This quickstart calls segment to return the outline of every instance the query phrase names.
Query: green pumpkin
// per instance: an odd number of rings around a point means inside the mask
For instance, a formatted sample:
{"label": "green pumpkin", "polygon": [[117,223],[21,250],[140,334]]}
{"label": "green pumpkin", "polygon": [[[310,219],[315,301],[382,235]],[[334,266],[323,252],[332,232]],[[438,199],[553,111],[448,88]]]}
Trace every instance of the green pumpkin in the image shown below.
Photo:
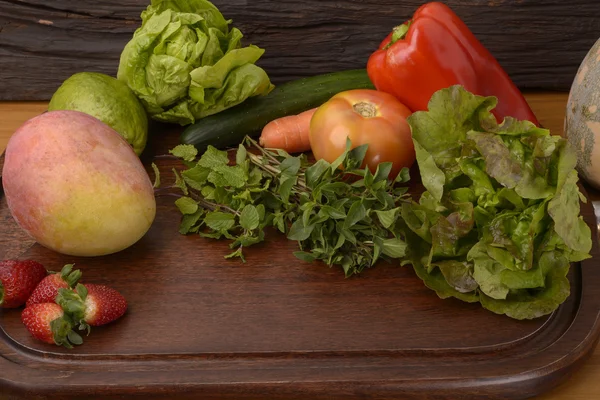
{"label": "green pumpkin", "polygon": [[600,38],[589,51],[580,66],[571,87],[567,105],[564,129],[565,136],[576,151],[578,161],[577,168],[582,178],[595,187],[600,189]]}

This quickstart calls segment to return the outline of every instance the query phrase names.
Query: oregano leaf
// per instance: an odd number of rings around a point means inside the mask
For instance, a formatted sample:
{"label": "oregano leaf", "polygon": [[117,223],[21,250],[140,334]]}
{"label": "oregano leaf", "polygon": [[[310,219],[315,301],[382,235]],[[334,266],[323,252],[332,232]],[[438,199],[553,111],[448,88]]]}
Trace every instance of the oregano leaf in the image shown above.
{"label": "oregano leaf", "polygon": [[290,177],[284,176],[283,178],[282,176],[282,181],[279,188],[279,193],[283,202],[288,203],[289,202],[289,198],[291,194],[293,186],[295,185],[297,181],[297,177]]}
{"label": "oregano leaf", "polygon": [[287,176],[292,177],[297,175],[301,165],[300,159],[296,157],[291,157],[284,159],[281,163],[279,167],[282,175],[286,175]]}
{"label": "oregano leaf", "polygon": [[388,210],[381,211],[383,210],[376,210],[375,213],[377,216],[379,221],[384,228],[389,229],[395,221],[397,216],[399,215],[400,207]]}
{"label": "oregano leaf", "polygon": [[303,261],[310,262],[312,262],[316,260],[317,258],[314,254],[307,252],[301,251],[297,251],[293,253],[294,256]]}
{"label": "oregano leaf", "polygon": [[366,217],[366,210],[361,200],[358,200],[353,203],[348,211],[347,216],[344,222],[344,227],[348,228],[360,221]]}
{"label": "oregano leaf", "polygon": [[393,162],[381,162],[377,167],[376,172],[374,178],[374,183],[376,183],[382,181],[386,181],[388,178],[393,166]]}
{"label": "oregano leaf", "polygon": [[407,244],[399,238],[391,238],[382,241],[382,252],[390,257],[395,258],[400,258],[405,256],[406,252]]}
{"label": "oregano leaf", "polygon": [[318,161],[306,169],[305,174],[306,184],[308,188],[315,188],[316,186],[324,176],[326,172],[330,169],[331,165],[327,161],[323,159],[319,159]]}
{"label": "oregano leaf", "polygon": [[288,233],[287,238],[290,240],[302,241],[308,239],[315,227],[314,225],[305,226],[302,219],[297,219],[292,225]]}

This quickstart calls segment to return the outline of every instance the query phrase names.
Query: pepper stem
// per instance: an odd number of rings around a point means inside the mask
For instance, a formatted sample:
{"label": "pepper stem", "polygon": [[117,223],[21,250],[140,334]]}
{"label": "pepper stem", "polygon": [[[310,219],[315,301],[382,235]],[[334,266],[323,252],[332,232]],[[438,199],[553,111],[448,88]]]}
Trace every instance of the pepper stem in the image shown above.
{"label": "pepper stem", "polygon": [[375,106],[371,103],[365,102],[360,102],[353,105],[353,108],[355,112],[366,118],[371,118],[376,116],[377,114],[377,110]]}
{"label": "pepper stem", "polygon": [[391,45],[399,40],[403,40],[405,38],[412,23],[412,21],[408,21],[408,22],[394,28],[393,31],[391,39]]}

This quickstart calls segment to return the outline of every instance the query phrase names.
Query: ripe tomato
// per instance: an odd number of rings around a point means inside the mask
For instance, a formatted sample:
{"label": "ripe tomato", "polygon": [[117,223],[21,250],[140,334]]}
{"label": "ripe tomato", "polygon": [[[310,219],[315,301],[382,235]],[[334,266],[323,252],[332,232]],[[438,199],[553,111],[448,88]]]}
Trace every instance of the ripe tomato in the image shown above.
{"label": "ripe tomato", "polygon": [[415,152],[410,127],[406,120],[412,112],[392,95],[374,90],[364,89],[357,89],[338,93],[327,102],[318,108],[311,120],[309,137],[312,151],[317,160],[322,158],[331,163],[341,154],[345,151],[347,137],[351,140],[352,148],[368,143],[368,149],[363,164],[363,168],[367,165],[374,174],[380,162],[392,162],[393,166],[389,177],[394,178],[403,167],[411,167],[415,160]]}

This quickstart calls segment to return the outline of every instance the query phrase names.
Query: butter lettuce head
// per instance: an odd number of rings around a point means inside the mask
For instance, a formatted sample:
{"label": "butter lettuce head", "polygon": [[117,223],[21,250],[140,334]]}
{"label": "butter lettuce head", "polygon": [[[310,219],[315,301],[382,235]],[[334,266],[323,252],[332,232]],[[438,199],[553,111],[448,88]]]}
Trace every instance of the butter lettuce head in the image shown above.
{"label": "butter lettuce head", "polygon": [[230,24],[213,4],[206,0],[153,0],[141,15],[142,24],[135,32],[121,54],[117,78],[125,82],[140,100],[151,118],[159,121],[187,125],[199,119],[239,104],[250,97],[267,94],[273,87],[266,72],[255,64],[265,51],[253,45],[245,47],[241,45],[242,34],[238,28],[229,29]]}
{"label": "butter lettuce head", "polygon": [[468,92],[461,86],[453,86],[434,93],[426,111],[415,112],[409,118],[419,168],[425,190],[419,201],[403,205],[402,215],[406,225],[409,257],[418,276],[442,298],[453,297],[470,302],[479,302],[486,309],[518,319],[533,319],[552,313],[569,295],[569,283],[567,276],[570,264],[590,257],[592,242],[591,230],[580,215],[580,202],[585,200],[577,185],[576,154],[565,139],[527,121],[519,121],[508,117],[499,125],[490,111],[498,104],[496,97],[482,97]]}

